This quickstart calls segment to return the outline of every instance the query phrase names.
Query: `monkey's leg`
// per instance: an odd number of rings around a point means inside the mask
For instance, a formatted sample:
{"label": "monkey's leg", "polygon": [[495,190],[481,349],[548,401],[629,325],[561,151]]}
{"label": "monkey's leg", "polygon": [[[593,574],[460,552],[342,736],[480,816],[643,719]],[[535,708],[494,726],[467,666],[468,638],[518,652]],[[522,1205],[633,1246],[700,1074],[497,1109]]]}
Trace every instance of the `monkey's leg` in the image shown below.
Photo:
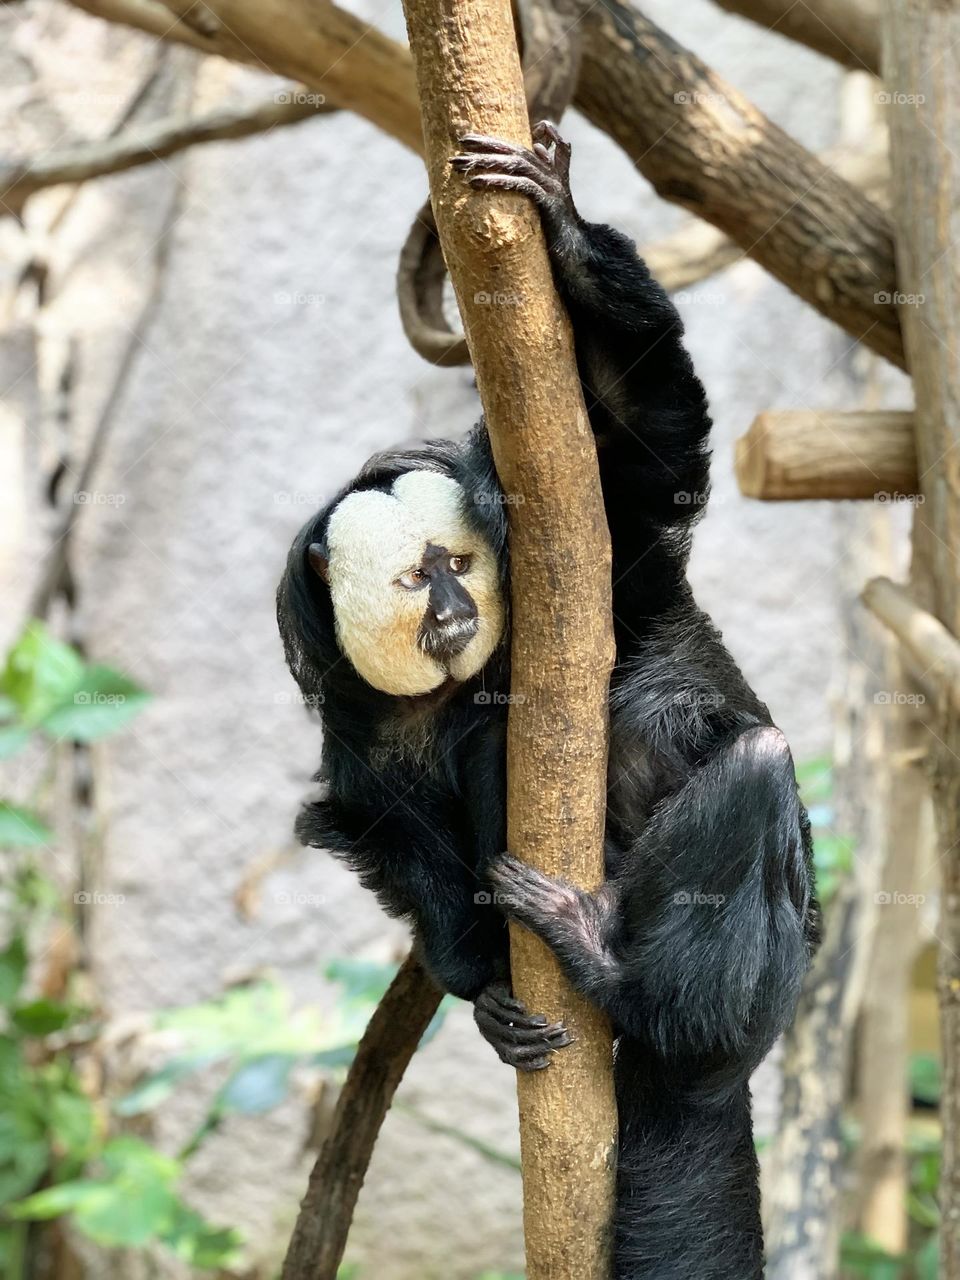
{"label": "monkey's leg", "polygon": [[574,986],[602,1007],[627,1034],[675,1050],[705,1051],[713,1045],[735,1051],[769,1041],[790,1018],[807,961],[812,884],[802,836],[800,810],[791,758],[782,734],[771,726],[748,729],[699,769],[680,791],[661,804],[627,856],[623,873],[594,895],[545,876],[506,854],[496,859],[487,874],[508,913],[536,933],[554,950]]}

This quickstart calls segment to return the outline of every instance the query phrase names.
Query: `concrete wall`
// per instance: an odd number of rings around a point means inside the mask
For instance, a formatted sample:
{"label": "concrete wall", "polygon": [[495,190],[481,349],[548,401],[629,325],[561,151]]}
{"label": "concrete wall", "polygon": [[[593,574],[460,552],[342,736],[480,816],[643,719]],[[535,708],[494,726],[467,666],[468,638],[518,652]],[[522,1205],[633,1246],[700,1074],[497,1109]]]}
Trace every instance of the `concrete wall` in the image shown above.
{"label": "concrete wall", "polygon": [[[394,956],[404,937],[346,871],[318,852],[297,852],[263,883],[257,917],[241,919],[232,896],[250,865],[289,844],[292,818],[319,758],[319,734],[293,699],[273,619],[273,593],[288,542],[301,521],[377,448],[404,438],[463,432],[478,411],[469,373],[430,369],[407,347],[393,297],[397,252],[427,189],[420,161],[346,113],[244,142],[206,147],[174,162],[102,181],[83,193],[55,240],[54,299],[45,324],[79,340],[74,430],[88,435],[150,278],[153,247],[169,201],[179,200],[159,306],[145,334],[96,488],[123,504],[91,506],[79,526],[80,620],[91,653],[133,674],[157,695],[133,728],[97,755],[97,795],[104,823],[102,889],[125,895],[123,906],[99,908],[91,921],[100,991],[114,1016],[214,996],[230,978],[269,967],[305,1000],[330,999],[319,972],[329,956]],[[691,348],[710,395],[716,421],[713,504],[699,532],[692,568],[697,590],[802,759],[829,748],[829,675],[838,662],[832,572],[841,548],[827,506],[763,508],[738,498],[732,474],[732,442],[761,408],[835,406],[845,397],[845,337],[746,261],[681,298]],[[380,1280],[456,1280],[522,1264],[518,1177],[396,1112],[389,1118],[361,1202],[349,1254]],[[832,65],[695,0],[683,6],[652,0],[647,9],[805,144],[820,150],[834,139],[839,72]],[[231,1121],[195,1161],[191,1191],[211,1217],[243,1225],[263,1256],[288,1227],[305,1177],[303,1104],[297,1101],[260,1120]],[[30,124],[43,137],[95,134],[118,103],[75,99],[94,82],[106,99],[147,64],[148,43],[80,16],[38,5],[28,51],[65,107]],[[475,1033],[467,1007],[458,1007],[404,1081],[403,1100],[508,1152],[516,1150],[513,1080]],[[575,192],[584,215],[617,223],[642,242],[680,224],[681,212],[661,204],[607,138],[572,116]],[[256,73],[213,64],[200,72],[193,106],[265,90]],[[178,58],[160,88],[156,112],[187,100],[189,58]],[[190,1097],[163,1113],[158,1134],[171,1144],[186,1132],[200,1101]],[[375,20],[399,34],[399,5]],[[38,224],[53,205],[37,205]]]}

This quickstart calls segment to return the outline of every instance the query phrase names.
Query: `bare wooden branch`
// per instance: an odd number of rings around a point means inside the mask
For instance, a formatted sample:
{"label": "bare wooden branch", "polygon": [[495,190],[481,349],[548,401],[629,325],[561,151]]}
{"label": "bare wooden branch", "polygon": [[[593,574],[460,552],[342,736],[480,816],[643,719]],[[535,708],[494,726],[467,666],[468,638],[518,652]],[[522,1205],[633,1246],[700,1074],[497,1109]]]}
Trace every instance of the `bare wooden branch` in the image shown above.
{"label": "bare wooden branch", "polygon": [[32,160],[0,161],[0,209],[19,215],[25,201],[37,191],[62,183],[77,183],[163,159],[197,144],[230,139],[239,139],[336,110],[334,106],[317,101],[319,96],[300,86],[292,86],[255,105],[220,107],[199,118],[164,119],[148,127],[136,129],[60,152],[45,153]]}
{"label": "bare wooden branch", "polygon": [[282,1269],[282,1280],[336,1280],[356,1202],[382,1124],[402,1076],[439,1005],[441,994],[414,956],[408,956],[370,1019],[339,1095],[330,1130],[312,1170]]}
{"label": "bare wooden branch", "polygon": [[[617,141],[664,198],[680,203],[724,232],[748,254],[828,318],[896,364],[903,364],[903,351],[896,308],[889,300],[897,291],[892,235],[887,217],[875,205],[770,122],[738,92],[628,4],[609,0],[583,10],[583,61],[575,103],[593,123]],[[223,25],[206,38],[172,17],[157,0],[69,0],[84,10],[245,62],[252,62],[318,90],[331,102],[353,110],[415,150],[421,143],[408,51],[331,2],[318,6],[307,0],[211,0],[205,6]]]}
{"label": "bare wooden branch", "polygon": [[[924,502],[914,516],[914,549],[929,574],[931,610],[952,640],[960,633],[960,469],[960,371],[952,349],[960,328],[960,261],[955,249],[955,211],[960,205],[960,174],[955,157],[960,149],[960,101],[956,90],[960,61],[960,6],[956,0],[882,0],[884,79],[890,99],[891,163],[901,291],[914,303],[902,309],[908,361],[915,391],[917,451]],[[954,680],[950,704],[938,721],[932,758],[939,859],[942,877],[938,990],[941,1016],[943,1161],[939,1194],[941,1217],[941,1278],[960,1280],[960,764],[960,725]],[[937,649],[946,665],[949,646],[941,636]]]}
{"label": "bare wooden branch", "polygon": [[[538,215],[526,200],[509,193],[471,191],[448,166],[458,137],[469,130],[531,143],[509,0],[408,0],[404,10],[416,66],[433,208],[464,322],[501,484],[509,497],[512,600],[512,693],[508,727],[508,839],[510,850],[549,873],[592,888],[603,881],[608,681],[613,659],[609,538],[600,488],[596,448],[583,404],[569,324],[557,297]],[[550,951],[533,934],[511,927],[514,988],[526,1004],[569,1026],[577,1040],[544,1072],[518,1073],[527,1271],[530,1280],[600,1280],[609,1274],[616,1134],[610,1027],[596,1009],[570,989]],[[490,305],[491,295],[505,299],[505,305]]]}
{"label": "bare wooden branch", "polygon": [[728,11],[738,14],[829,57],[848,68],[880,74],[880,17],[878,0],[788,0],[715,0],[719,5]]}
{"label": "bare wooden branch", "polygon": [[911,497],[918,492],[917,466],[912,414],[900,412],[825,412],[805,411],[767,411],[756,416],[747,433],[736,441],[735,469],[740,489],[746,496],[766,500],[838,499],[871,499],[894,501]]}
{"label": "bare wooden branch", "polygon": [[956,709],[960,712],[960,641],[934,616],[917,604],[906,590],[885,578],[875,578],[863,590],[863,602],[895,635],[908,652],[910,657],[936,686],[941,688]]}

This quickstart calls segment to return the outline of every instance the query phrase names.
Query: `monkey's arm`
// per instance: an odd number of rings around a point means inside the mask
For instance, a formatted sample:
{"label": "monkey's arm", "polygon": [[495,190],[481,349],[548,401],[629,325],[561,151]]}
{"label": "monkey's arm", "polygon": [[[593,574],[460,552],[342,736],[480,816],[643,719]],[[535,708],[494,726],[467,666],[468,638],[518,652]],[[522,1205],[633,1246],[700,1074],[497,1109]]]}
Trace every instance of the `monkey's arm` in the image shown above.
{"label": "monkey's arm", "polygon": [[304,806],[297,823],[297,835],[303,844],[324,848],[343,858],[358,874],[364,886],[372,890],[388,914],[411,921],[415,945],[428,971],[442,989],[474,1004],[476,1025],[504,1062],[524,1071],[547,1067],[552,1053],[571,1042],[562,1024],[550,1024],[544,1016],[530,1013],[511,994],[509,983],[509,948],[506,922],[491,895],[478,878],[468,852],[458,846],[456,834],[434,813],[421,813],[398,801],[378,813],[326,798]]}
{"label": "monkey's arm", "polygon": [[533,199],[541,214],[557,285],[571,317],[576,341],[578,363],[591,423],[611,468],[629,467],[633,486],[643,485],[645,502],[659,494],[663,505],[658,514],[670,522],[700,505],[708,483],[705,444],[710,424],[704,391],[682,342],[683,325],[672,302],[651,275],[629,239],[609,226],[584,222],[575,208],[569,188],[569,147],[545,121],[534,128],[534,151],[497,139],[471,134],[460,140],[465,152],[451,162],[475,186],[517,191]]}
{"label": "monkey's arm", "polygon": [[510,914],[539,935],[555,951],[574,986],[604,1009],[627,1036],[640,1041],[667,1058],[687,1059],[713,1056],[753,1066],[791,1019],[812,941],[812,885],[806,846],[805,821],[798,801],[791,757],[781,733],[770,726],[748,729],[694,773],[682,788],[658,807],[648,826],[628,854],[622,872],[593,895],[554,880],[505,854],[488,873]]}

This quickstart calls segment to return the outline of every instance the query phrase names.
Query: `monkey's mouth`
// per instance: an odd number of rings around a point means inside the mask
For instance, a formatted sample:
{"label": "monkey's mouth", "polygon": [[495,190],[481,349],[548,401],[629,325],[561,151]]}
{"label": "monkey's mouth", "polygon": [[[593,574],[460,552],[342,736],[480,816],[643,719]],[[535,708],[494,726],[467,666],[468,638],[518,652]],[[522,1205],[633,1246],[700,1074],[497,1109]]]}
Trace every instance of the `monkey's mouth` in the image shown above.
{"label": "monkey's mouth", "polygon": [[471,618],[448,623],[422,627],[418,637],[418,643],[424,653],[442,665],[462,653],[479,632],[479,619]]}

